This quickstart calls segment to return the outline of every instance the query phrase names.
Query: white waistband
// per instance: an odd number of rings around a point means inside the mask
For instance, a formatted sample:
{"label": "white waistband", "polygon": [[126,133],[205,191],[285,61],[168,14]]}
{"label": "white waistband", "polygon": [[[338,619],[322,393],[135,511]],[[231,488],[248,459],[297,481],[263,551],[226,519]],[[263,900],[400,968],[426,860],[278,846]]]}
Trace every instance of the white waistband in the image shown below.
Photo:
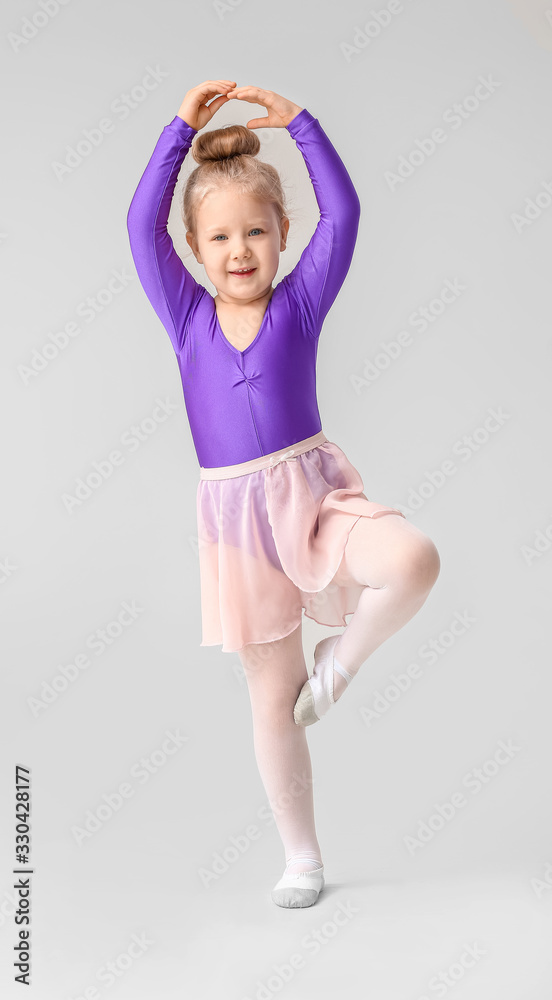
{"label": "white waistband", "polygon": [[322,444],[328,440],[323,430],[286,448],[274,452],[239,464],[215,468],[206,468],[200,467],[200,479],[205,480],[233,478],[273,466],[284,460],[291,459]]}

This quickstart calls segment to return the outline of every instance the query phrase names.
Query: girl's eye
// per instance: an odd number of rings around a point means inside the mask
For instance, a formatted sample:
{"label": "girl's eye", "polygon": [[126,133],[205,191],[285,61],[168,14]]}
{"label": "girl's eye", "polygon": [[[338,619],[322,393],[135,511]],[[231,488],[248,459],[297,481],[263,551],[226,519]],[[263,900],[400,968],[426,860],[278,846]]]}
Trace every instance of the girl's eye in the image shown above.
{"label": "girl's eye", "polygon": [[[259,227],[254,227],[254,229],[250,230],[250,233],[257,232],[261,233],[262,231],[263,230]],[[220,238],[225,239],[227,238],[222,234],[220,234],[214,237],[214,241],[219,241]]]}

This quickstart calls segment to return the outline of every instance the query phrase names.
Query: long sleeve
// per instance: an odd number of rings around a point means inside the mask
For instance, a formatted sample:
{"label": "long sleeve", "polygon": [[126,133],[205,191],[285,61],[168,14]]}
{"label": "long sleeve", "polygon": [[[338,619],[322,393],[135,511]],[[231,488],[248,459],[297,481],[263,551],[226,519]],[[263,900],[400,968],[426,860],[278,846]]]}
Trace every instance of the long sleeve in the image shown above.
{"label": "long sleeve", "polygon": [[320,218],[315,231],[294,269],[285,279],[304,316],[307,327],[313,336],[318,336],[325,317],[337,295],[349,269],[357,237],[360,214],[360,202],[352,181],[340,157],[316,118],[304,107],[286,127],[303,156],[314,190],[320,212]]}
{"label": "long sleeve", "polygon": [[167,331],[177,354],[183,349],[188,320],[197,295],[205,290],[185,267],[174,248],[167,226],[172,199],[180,168],[197,131],[176,115],[171,123],[163,129],[134,194],[127,215],[127,225],[132,255],[141,284],[151,304]]}

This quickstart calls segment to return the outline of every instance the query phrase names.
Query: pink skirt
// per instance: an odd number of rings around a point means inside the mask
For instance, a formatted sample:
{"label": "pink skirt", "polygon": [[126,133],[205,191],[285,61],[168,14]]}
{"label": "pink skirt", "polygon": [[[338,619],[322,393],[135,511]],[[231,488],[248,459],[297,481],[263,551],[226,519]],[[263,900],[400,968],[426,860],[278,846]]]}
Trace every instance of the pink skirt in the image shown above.
{"label": "pink skirt", "polygon": [[197,494],[198,545],[201,590],[202,646],[222,644],[222,652],[237,652],[249,643],[270,642],[290,634],[302,621],[302,614],[325,626],[345,626],[345,616],[354,613],[363,587],[352,582],[346,586],[332,582],[342,560],[349,533],[361,516],[373,518],[390,513],[405,516],[401,511],[366,498],[363,481],[342,450],[320,432],[289,447],[241,464],[213,469],[201,468]]}

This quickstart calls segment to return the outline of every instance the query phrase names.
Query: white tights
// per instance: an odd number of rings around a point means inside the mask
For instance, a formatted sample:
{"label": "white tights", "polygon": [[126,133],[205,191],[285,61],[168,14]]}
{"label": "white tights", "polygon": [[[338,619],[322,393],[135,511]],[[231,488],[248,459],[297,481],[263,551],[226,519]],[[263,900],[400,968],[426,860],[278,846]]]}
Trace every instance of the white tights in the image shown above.
{"label": "white tights", "polygon": [[[246,645],[239,654],[246,675],[252,711],[254,747],[257,764],[285,851],[288,872],[313,870],[315,862],[323,862],[315,830],[311,763],[306,727],[295,725],[292,708],[308,676],[302,645],[302,624],[289,635],[270,643]],[[355,612],[336,644],[335,658],[353,676],[376,648],[411,619],[424,603],[439,574],[440,560],[436,547],[429,537],[398,514],[387,514],[376,518],[361,517],[351,529],[341,565],[333,581],[342,585],[351,580],[364,587]],[[334,672],[334,694],[336,701],[346,686],[345,678]],[[293,864],[293,856],[313,859],[313,864],[303,861]]]}

